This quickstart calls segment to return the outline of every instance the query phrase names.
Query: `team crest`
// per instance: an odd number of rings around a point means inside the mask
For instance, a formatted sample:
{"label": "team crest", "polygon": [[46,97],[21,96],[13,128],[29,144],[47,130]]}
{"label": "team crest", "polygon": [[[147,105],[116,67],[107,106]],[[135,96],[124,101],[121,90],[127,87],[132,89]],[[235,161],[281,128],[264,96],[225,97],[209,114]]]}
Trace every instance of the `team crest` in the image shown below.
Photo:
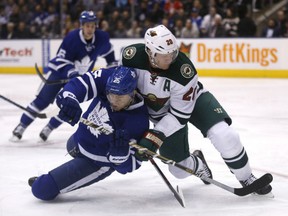
{"label": "team crest", "polygon": [[[109,115],[106,108],[101,106],[101,102],[98,102],[97,104],[90,114],[88,115],[87,120],[93,123],[98,126],[99,126],[98,128],[94,128],[89,126],[86,127],[89,128],[90,132],[97,137],[103,133],[104,134],[113,133],[113,129],[111,125],[110,126],[108,122],[110,121]],[[104,127],[104,131],[103,129]]]}
{"label": "team crest", "polygon": [[157,98],[157,96],[151,93],[150,93],[146,95],[142,95],[145,101],[145,105],[146,104],[148,105],[151,110],[152,108],[152,110],[157,112],[162,109],[165,104],[166,104],[168,100],[169,102],[170,97],[169,96],[167,97],[161,98]]}
{"label": "team crest", "polygon": [[134,47],[128,47],[124,49],[123,53],[123,57],[126,59],[132,59],[136,53],[136,48]]}
{"label": "team crest", "polygon": [[150,36],[152,37],[157,36],[157,35],[156,31],[152,30],[150,32]]}
{"label": "team crest", "polygon": [[187,64],[183,64],[180,69],[182,76],[186,78],[190,78],[194,76],[195,73],[192,67],[190,66],[192,65]]}
{"label": "team crest", "polygon": [[149,93],[147,96],[147,98],[151,101],[155,102],[157,99],[157,97],[153,94]]}

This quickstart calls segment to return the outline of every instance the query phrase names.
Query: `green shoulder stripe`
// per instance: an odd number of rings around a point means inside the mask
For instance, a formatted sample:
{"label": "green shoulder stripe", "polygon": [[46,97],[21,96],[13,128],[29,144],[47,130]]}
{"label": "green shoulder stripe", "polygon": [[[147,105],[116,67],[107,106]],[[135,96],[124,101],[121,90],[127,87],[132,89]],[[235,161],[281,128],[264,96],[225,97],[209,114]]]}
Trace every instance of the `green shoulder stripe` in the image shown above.
{"label": "green shoulder stripe", "polygon": [[[168,70],[154,69],[153,68],[154,72],[157,72],[158,76],[165,77],[174,81],[182,85],[185,85],[191,81],[197,73],[196,69],[190,59],[183,53],[180,51],[176,59],[170,66]],[[151,68],[149,66],[149,61],[147,53],[145,51],[145,44],[138,43],[125,47],[122,53],[122,63],[124,66],[141,69],[146,70],[151,72]]]}
{"label": "green shoulder stripe", "polygon": [[[175,61],[171,65],[168,70],[166,74],[166,77],[179,83],[183,85],[185,85],[191,81],[197,73],[196,69],[191,61],[184,53],[180,52],[179,53]],[[165,73],[161,73],[162,76]]]}
{"label": "green shoulder stripe", "polygon": [[145,51],[145,44],[137,43],[139,44],[135,44],[125,47],[122,53],[122,63],[124,66],[136,68],[141,69],[149,70],[149,61],[148,56]]}

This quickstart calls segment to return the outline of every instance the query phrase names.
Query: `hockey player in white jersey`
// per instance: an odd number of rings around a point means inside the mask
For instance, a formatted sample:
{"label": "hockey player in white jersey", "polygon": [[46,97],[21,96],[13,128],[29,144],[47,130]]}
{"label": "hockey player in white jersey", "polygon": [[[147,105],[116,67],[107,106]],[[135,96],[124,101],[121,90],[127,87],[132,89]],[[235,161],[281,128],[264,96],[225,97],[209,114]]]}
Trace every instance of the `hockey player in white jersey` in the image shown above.
{"label": "hockey player in white jersey", "polygon": [[[257,179],[252,172],[245,149],[241,142],[238,134],[230,125],[232,121],[228,114],[212,94],[204,88],[198,80],[197,72],[191,60],[183,53],[179,52],[175,36],[162,24],[153,28],[148,29],[145,34],[145,44],[134,44],[127,47],[123,50],[121,61],[122,65],[135,68],[139,78],[137,88],[144,98],[150,114],[150,120],[154,122],[155,127],[147,132],[145,137],[138,144],[153,151],[159,150],[161,155],[177,162],[196,171],[196,174],[212,178],[212,174],[204,158],[202,151],[197,150],[190,155],[188,140],[188,122],[192,124],[202,132],[203,136],[208,138],[217,150],[230,170],[236,177],[243,187],[247,186]],[[178,178],[185,178],[191,174],[169,165],[169,169],[174,176]],[[255,192],[262,195],[269,193],[273,188],[269,185],[265,186]]]}
{"label": "hockey player in white jersey", "polygon": [[[67,151],[74,158],[69,161],[53,169],[46,174],[35,177],[29,178],[29,185],[32,186],[32,192],[35,197],[42,200],[53,200],[60,194],[66,193],[87,186],[104,179],[110,175],[115,171],[122,174],[132,172],[141,166],[141,161],[134,156],[135,150],[128,145],[131,139],[138,141],[143,137],[144,132],[149,129],[149,118],[147,108],[144,104],[142,96],[136,92],[137,78],[135,69],[120,66],[106,69],[100,69],[96,71],[88,72],[81,77],[72,79],[63,89],[57,97],[57,104],[61,109],[59,113],[59,117],[73,126],[78,122],[82,112],[79,103],[93,99],[87,110],[82,116],[83,117],[99,127],[95,127],[89,126],[80,122],[76,131],[67,142]],[[103,128],[110,133],[103,132]]]}
{"label": "hockey player in white jersey", "polygon": [[[71,31],[63,40],[58,50],[55,58],[51,59],[48,65],[47,79],[50,81],[60,80],[70,78],[81,75],[86,72],[93,70],[96,61],[98,57],[104,57],[108,65],[112,65],[116,63],[113,47],[110,41],[108,33],[105,32],[97,28],[98,20],[94,12],[90,11],[83,11],[80,16],[79,20],[82,28]],[[29,125],[34,121],[35,117],[34,113],[38,113],[48,107],[48,105],[54,102],[56,95],[65,84],[57,84],[51,85],[43,83],[35,99],[26,108],[31,111],[23,113],[21,117],[20,122],[13,131],[13,135],[10,141],[17,141],[21,139],[24,132]],[[50,119],[49,123],[44,127],[40,133],[40,136],[43,141],[46,141],[51,131],[60,126],[64,122],[57,116]]]}

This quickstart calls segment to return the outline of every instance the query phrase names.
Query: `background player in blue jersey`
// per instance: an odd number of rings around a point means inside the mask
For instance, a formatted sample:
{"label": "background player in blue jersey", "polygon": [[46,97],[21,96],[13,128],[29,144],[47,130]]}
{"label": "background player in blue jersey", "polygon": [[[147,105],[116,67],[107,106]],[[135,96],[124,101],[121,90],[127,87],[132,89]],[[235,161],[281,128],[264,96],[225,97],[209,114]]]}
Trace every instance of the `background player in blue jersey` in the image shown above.
{"label": "background player in blue jersey", "polygon": [[124,174],[131,172],[139,168],[142,163],[134,156],[135,150],[128,145],[132,138],[138,142],[143,136],[144,132],[149,129],[149,121],[148,112],[143,99],[135,90],[137,82],[136,70],[121,66],[89,72],[80,77],[72,79],[57,96],[57,104],[61,109],[59,113],[59,117],[73,126],[78,122],[82,112],[79,103],[94,98],[87,110],[81,117],[98,126],[97,128],[88,126],[80,122],[77,130],[69,139],[67,143],[67,150],[73,159],[48,172],[48,174],[30,178],[29,183],[32,187],[32,192],[35,197],[44,200],[52,200],[60,193],[64,193],[87,186],[104,179],[116,170],[118,172]]}
{"label": "background player in blue jersey", "polygon": [[[81,13],[80,20],[81,28],[71,31],[63,40],[57,52],[56,57],[51,60],[48,65],[49,70],[47,74],[47,80],[58,80],[72,78],[92,70],[97,59],[100,56],[105,58],[108,65],[115,64],[115,56],[112,44],[111,45],[108,33],[101,30],[97,29],[98,21],[96,15],[91,11],[84,11]],[[26,112],[22,114],[20,122],[13,131],[13,136],[10,141],[17,141],[21,139],[26,128],[34,121],[35,117],[32,113],[38,113],[48,107],[54,100],[58,92],[60,91],[64,84],[51,85],[45,84],[41,86],[41,87],[39,92],[34,100],[26,107],[32,112]],[[40,133],[40,137],[45,142],[52,130],[60,126],[63,121],[57,116],[50,119],[49,123],[44,127]]]}

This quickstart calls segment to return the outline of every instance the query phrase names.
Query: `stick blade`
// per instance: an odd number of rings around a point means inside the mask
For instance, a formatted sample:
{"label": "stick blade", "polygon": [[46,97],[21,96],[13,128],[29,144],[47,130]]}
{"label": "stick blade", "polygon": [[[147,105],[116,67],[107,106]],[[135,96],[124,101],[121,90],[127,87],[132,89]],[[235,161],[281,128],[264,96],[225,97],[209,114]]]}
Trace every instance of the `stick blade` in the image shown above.
{"label": "stick blade", "polygon": [[242,188],[237,189],[237,187],[234,191],[235,194],[239,196],[245,196],[254,192],[259,189],[264,187],[272,182],[273,178],[273,177],[270,173],[266,173],[266,174],[259,178],[250,185]]}
{"label": "stick blade", "polygon": [[179,186],[177,185],[176,189],[179,196],[180,197],[176,197],[175,195],[175,197],[183,208],[187,207],[186,206],[185,200],[184,197],[183,192]]}

